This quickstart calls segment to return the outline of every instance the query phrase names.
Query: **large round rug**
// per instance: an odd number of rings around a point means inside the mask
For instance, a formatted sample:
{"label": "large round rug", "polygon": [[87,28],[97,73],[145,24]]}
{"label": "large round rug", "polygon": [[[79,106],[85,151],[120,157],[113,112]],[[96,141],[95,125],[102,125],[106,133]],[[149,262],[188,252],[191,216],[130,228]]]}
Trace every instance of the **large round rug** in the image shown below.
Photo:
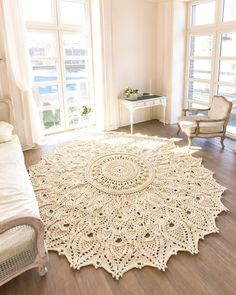
{"label": "large round rug", "polygon": [[193,254],[198,252],[198,240],[208,234],[218,232],[215,221],[219,213],[227,210],[221,202],[221,196],[225,189],[213,179],[213,173],[201,166],[201,160],[180,152],[170,140],[148,137],[142,137],[120,134],[100,134],[92,138],[84,137],[60,148],[53,154],[45,157],[36,165],[30,168],[30,174],[34,189],[39,203],[41,216],[46,228],[46,243],[49,250],[54,250],[66,256],[71,266],[76,269],[88,265],[104,268],[117,279],[130,269],[151,266],[164,270],[171,255],[176,254],[179,250],[188,251]]}

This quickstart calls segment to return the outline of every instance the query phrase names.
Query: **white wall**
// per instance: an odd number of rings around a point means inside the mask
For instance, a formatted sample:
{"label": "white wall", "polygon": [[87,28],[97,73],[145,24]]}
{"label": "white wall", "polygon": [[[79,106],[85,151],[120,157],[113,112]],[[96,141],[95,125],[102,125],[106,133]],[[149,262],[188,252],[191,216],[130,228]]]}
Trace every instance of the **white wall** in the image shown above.
{"label": "white wall", "polygon": [[172,51],[173,49],[172,58],[172,64],[173,62],[172,71],[172,92],[171,97],[172,101],[171,112],[170,123],[176,123],[178,116],[182,113],[184,92],[185,67],[185,58],[186,34],[187,6],[185,2],[179,1],[174,1],[173,6],[173,38],[172,45],[173,43]]}
{"label": "white wall", "polygon": [[[110,10],[111,16],[111,20],[112,74],[112,97],[110,97],[110,108],[116,108],[118,112],[110,118],[108,129],[112,129],[129,124],[129,115],[126,109],[119,109],[118,100],[118,96],[126,86],[140,89],[142,91],[149,91],[150,80],[152,85],[152,91],[156,92],[156,60],[157,56],[156,39],[157,30],[156,23],[156,3],[145,0],[112,0]],[[134,115],[134,123],[151,119],[151,109],[137,111]]]}
{"label": "white wall", "polygon": [[[105,15],[110,16],[110,23],[106,20],[105,32],[110,31],[110,38],[106,38],[105,43],[109,48],[107,56],[110,64],[110,91],[105,105],[109,105],[106,112],[109,118],[105,124],[108,130],[129,124],[129,114],[127,110],[119,107],[117,97],[126,86],[138,88],[142,91],[148,92],[150,81],[152,85],[152,92],[167,96],[168,100],[166,117],[167,123],[176,123],[177,118],[181,113],[183,97],[185,57],[185,35],[186,9],[186,3],[176,0],[151,1],[145,0],[104,0],[103,2],[106,9]],[[134,122],[140,122],[155,118],[162,120],[162,107],[157,107],[153,112],[151,109],[139,110],[134,115]]]}
{"label": "white wall", "polygon": [[[171,73],[172,65],[172,51],[171,49],[173,45],[172,42],[172,33],[173,35],[172,26],[172,22],[173,14],[172,5],[171,1],[163,1],[157,3],[156,11],[157,25],[157,40],[156,38],[157,46],[157,61],[156,65],[157,71],[157,92],[163,95],[167,96],[167,103],[166,122],[169,123],[171,115],[171,104],[170,99],[171,95],[172,77]],[[161,118],[162,114],[159,110],[157,113],[157,117]]]}
{"label": "white wall", "polygon": [[[187,7],[186,2],[180,1],[165,0],[157,3],[157,78],[157,92],[167,96],[167,112],[166,119],[167,123],[173,124],[177,122],[177,118],[181,113],[183,105],[185,66],[186,22]],[[161,111],[157,113],[158,118],[162,118]]]}

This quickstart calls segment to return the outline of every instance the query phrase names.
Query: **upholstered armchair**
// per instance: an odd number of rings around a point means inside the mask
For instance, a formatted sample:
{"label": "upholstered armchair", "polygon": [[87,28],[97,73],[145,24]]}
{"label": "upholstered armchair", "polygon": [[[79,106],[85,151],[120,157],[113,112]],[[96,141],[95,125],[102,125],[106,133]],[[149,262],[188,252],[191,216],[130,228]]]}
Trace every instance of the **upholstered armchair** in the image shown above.
{"label": "upholstered armchair", "polygon": [[[221,96],[214,96],[212,102],[211,108],[201,109],[183,109],[183,116],[178,118],[178,130],[177,134],[179,134],[180,130],[184,132],[188,137],[189,147],[191,146],[193,138],[205,138],[220,137],[221,141],[222,149],[224,148],[224,142],[227,124],[229,119],[232,108],[232,102],[228,101],[225,97]],[[207,112],[207,114],[187,115],[188,112],[201,112],[203,111]]]}

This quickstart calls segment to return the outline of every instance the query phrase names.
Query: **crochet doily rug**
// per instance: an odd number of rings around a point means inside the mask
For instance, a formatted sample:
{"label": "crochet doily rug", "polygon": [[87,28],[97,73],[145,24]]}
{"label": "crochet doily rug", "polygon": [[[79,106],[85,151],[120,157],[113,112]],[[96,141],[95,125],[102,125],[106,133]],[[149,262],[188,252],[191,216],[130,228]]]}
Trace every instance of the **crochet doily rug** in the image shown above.
{"label": "crochet doily rug", "polygon": [[141,268],[145,266],[152,266],[162,270],[166,269],[168,259],[179,251],[187,251],[193,254],[198,252],[198,240],[208,234],[218,232],[215,221],[219,213],[227,210],[221,202],[221,196],[225,189],[214,181],[212,172],[204,168],[201,164],[201,160],[180,152],[171,140],[149,137],[141,137],[122,134],[100,134],[92,138],[84,137],[60,148],[53,154],[45,157],[36,165],[30,168],[30,175],[40,208],[41,217],[45,224],[46,230],[46,242],[49,250],[54,250],[66,256],[72,268],[77,269],[87,265],[92,265],[106,269],[114,277],[118,279],[127,271],[133,268]]}

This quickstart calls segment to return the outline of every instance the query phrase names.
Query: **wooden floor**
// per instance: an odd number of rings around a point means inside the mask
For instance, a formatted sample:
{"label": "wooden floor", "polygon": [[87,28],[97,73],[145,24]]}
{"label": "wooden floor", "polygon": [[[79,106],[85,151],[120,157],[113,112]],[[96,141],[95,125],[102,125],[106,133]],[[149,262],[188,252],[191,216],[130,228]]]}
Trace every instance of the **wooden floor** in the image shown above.
{"label": "wooden floor", "polygon": [[[233,144],[232,140],[226,140],[226,148],[222,151],[218,139],[207,140],[197,138],[194,142],[193,156],[202,157],[204,166],[215,172],[215,177],[219,183],[229,189],[224,193],[223,202],[231,212],[222,213],[217,220],[217,224],[220,230],[220,234],[212,234],[206,237],[204,241],[200,241],[199,246],[200,253],[194,256],[188,253],[179,253],[168,261],[168,269],[164,272],[154,268],[146,267],[141,270],[134,269],[125,274],[123,278],[118,281],[114,280],[104,269],[95,270],[92,266],[82,268],[79,272],[71,269],[65,257],[50,252],[49,256],[50,260],[48,274],[43,278],[39,277],[36,269],[28,271],[0,288],[0,295],[101,295],[126,295],[130,294],[139,295],[172,295],[176,294],[183,295],[236,295],[236,154],[232,152]],[[183,134],[176,136],[176,126],[165,126],[154,120],[134,125],[135,132],[148,135],[156,135],[169,138],[176,138],[176,144],[182,146],[188,144]],[[55,146],[47,145],[41,149],[24,152],[27,166],[38,162],[42,155],[52,152]],[[69,140],[70,136],[61,134],[60,137]],[[130,132],[128,127],[118,130]],[[57,139],[54,139],[53,143],[57,143]]]}

